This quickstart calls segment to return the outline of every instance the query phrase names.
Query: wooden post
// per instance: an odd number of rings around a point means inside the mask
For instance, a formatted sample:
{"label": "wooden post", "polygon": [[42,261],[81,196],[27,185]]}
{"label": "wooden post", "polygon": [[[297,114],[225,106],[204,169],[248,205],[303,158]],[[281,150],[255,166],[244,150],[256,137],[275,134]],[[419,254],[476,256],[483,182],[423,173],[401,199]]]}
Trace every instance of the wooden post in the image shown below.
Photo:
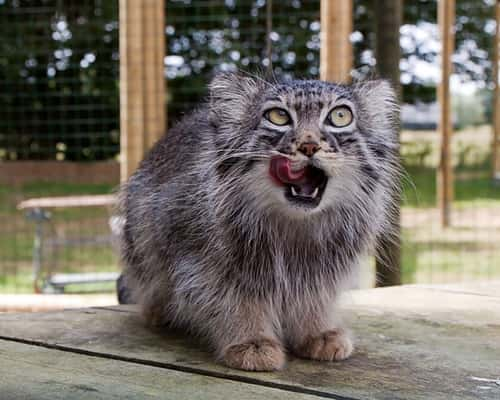
{"label": "wooden post", "polygon": [[495,7],[496,25],[496,30],[494,38],[493,51],[493,79],[494,85],[493,108],[493,131],[492,154],[492,172],[493,178],[496,182],[500,182],[500,102],[499,77],[500,29],[500,0],[497,0]]}
{"label": "wooden post", "polygon": [[451,56],[454,50],[454,30],[455,8],[455,0],[438,0],[438,19],[441,35],[442,48],[441,55],[441,80],[438,90],[438,101],[440,105],[440,113],[439,130],[441,137],[441,145],[440,164],[438,169],[437,184],[439,206],[441,211],[441,223],[443,227],[448,227],[451,222],[451,209],[453,198],[453,174],[451,144],[453,130],[451,110],[451,101],[449,80],[452,70]]}
{"label": "wooden post", "polygon": [[352,0],[321,0],[321,39],[320,62],[320,76],[322,80],[334,82],[349,82],[353,61],[352,46],[350,40],[350,36],[352,32],[353,20],[353,7]]}
{"label": "wooden post", "polygon": [[149,148],[164,134],[166,125],[165,93],[164,64],[165,48],[164,25],[164,0],[120,0],[119,6],[120,36],[120,95],[121,181],[124,182],[135,170]]}
{"label": "wooden post", "polygon": [[[399,66],[400,54],[400,28],[402,20],[403,0],[376,0],[375,5],[375,18],[377,73],[379,77],[389,80],[397,92],[399,99],[401,99],[400,86],[400,70]],[[376,274],[376,286],[389,286],[401,284],[401,239],[400,216],[401,196],[399,188],[392,193],[394,199],[390,232],[379,238],[377,247]]]}

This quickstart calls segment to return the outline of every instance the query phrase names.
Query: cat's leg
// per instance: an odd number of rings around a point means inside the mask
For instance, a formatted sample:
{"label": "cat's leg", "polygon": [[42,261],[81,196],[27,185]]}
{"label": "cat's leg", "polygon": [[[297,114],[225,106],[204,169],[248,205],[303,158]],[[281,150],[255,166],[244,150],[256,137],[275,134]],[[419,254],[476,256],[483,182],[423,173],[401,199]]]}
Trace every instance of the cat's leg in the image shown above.
{"label": "cat's leg", "polygon": [[277,322],[268,306],[253,304],[245,304],[224,315],[217,323],[213,336],[218,359],[228,366],[237,369],[256,371],[268,371],[279,370],[284,366],[286,357],[279,333],[280,328],[276,326]]}
{"label": "cat's leg", "polygon": [[346,359],[352,354],[353,348],[353,342],[349,331],[344,326],[341,320],[335,312],[335,307],[332,302],[324,301],[323,304],[306,305],[305,307],[299,307],[287,322],[287,329],[288,339],[292,352],[296,355],[302,358],[327,361],[338,361]]}

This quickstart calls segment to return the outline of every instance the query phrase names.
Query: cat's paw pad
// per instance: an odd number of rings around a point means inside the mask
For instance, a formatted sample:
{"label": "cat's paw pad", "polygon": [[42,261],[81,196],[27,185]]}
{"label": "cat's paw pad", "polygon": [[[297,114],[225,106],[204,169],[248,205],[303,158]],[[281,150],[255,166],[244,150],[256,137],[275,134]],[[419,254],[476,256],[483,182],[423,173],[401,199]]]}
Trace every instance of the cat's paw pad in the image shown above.
{"label": "cat's paw pad", "polygon": [[268,339],[257,339],[243,343],[229,346],[223,354],[223,361],[227,366],[238,369],[254,371],[271,371],[281,369],[285,363],[285,354],[281,346],[278,342]]}
{"label": "cat's paw pad", "polygon": [[338,361],[343,360],[349,357],[353,350],[353,344],[348,334],[343,329],[337,329],[324,332],[318,336],[308,338],[296,352],[299,357],[317,360],[328,361]]}

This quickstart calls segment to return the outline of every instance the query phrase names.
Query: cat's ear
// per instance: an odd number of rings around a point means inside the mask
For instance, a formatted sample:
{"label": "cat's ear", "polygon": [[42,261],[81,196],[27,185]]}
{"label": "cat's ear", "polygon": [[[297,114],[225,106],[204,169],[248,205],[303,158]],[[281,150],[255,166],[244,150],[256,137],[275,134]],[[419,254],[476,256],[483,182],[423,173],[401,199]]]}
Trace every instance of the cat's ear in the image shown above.
{"label": "cat's ear", "polygon": [[374,80],[359,82],[354,85],[354,90],[356,97],[368,119],[371,126],[378,130],[391,129],[399,122],[399,102],[395,91],[389,81],[380,79],[382,80]]}
{"label": "cat's ear", "polygon": [[255,101],[256,96],[260,93],[261,89],[260,79],[238,73],[219,73],[213,79],[209,85],[209,96],[210,118],[212,122],[225,121],[231,121],[241,123],[249,114],[249,110]]}

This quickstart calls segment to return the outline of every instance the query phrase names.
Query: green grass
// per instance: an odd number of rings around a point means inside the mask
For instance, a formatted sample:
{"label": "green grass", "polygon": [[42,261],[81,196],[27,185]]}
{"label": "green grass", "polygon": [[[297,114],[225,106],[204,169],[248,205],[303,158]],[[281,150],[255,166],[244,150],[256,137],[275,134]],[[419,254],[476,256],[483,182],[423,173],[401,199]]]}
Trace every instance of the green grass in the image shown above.
{"label": "green grass", "polygon": [[427,212],[431,217],[422,224],[409,229],[403,229],[402,268],[403,283],[424,282],[450,282],[477,279],[500,279],[500,247],[494,244],[497,237],[500,244],[500,226],[493,220],[490,224],[489,220],[500,214],[500,186],[490,178],[490,166],[483,162],[479,164],[461,165],[456,169],[456,177],[463,176],[455,180],[453,209],[459,211],[455,216],[451,227],[443,229],[439,224],[439,214],[433,213],[437,206],[436,183],[436,169],[428,166],[407,166],[408,179],[403,181],[403,210],[417,210],[420,216]]}
{"label": "green grass", "polygon": [[457,282],[479,279],[500,279],[500,256],[498,249],[490,248],[471,247],[469,243],[457,243],[453,244],[447,243],[414,243],[406,240],[403,244],[402,273],[403,283],[428,282],[436,283]]}
{"label": "green grass", "polygon": [[405,167],[406,172],[402,181],[403,191],[403,206],[410,207],[417,207],[422,208],[435,206],[436,202],[436,184],[435,169],[430,168]]}
{"label": "green grass", "polygon": [[34,289],[33,278],[32,274],[25,272],[20,272],[16,273],[12,273],[4,274],[0,275],[0,293],[33,293]]}
{"label": "green grass", "polygon": [[[82,195],[111,193],[114,189],[113,185],[99,184],[78,184],[54,182],[37,182],[15,187],[0,184],[0,223],[5,222],[0,230],[0,292],[33,292],[32,258],[34,231],[34,224],[26,219],[24,212],[17,210],[16,206],[21,200],[38,197]],[[97,272],[118,270],[117,258],[110,246],[85,246],[83,247],[63,247],[57,249],[57,258],[51,250],[44,253],[46,265],[52,265],[52,260],[57,260],[56,272]],[[52,226],[57,230],[59,238],[62,234],[68,238],[109,234],[107,223],[110,211],[103,207],[89,207],[85,208],[52,209]],[[85,290],[101,290],[108,291],[113,290],[113,284],[84,285]],[[68,287],[68,292],[82,289],[82,286]],[[46,229],[50,232],[45,237],[52,236],[49,225],[45,224]]]}
{"label": "green grass", "polygon": [[[33,293],[34,289],[33,276],[30,272],[21,272],[16,274],[10,274],[0,275],[0,293],[12,294]],[[95,293],[113,293],[116,289],[116,284],[113,282],[104,282],[100,283],[91,283],[83,285],[67,285],[65,288],[64,293],[70,294]]]}
{"label": "green grass", "polygon": [[418,251],[416,247],[412,245],[411,240],[411,235],[407,235],[409,233],[403,230],[403,235],[401,243],[402,247],[401,252],[401,279],[403,284],[415,282],[416,273],[419,267],[418,258]]}
{"label": "green grass", "polygon": [[32,256],[33,244],[33,234],[18,233],[20,234],[13,233],[15,234],[3,234],[0,238],[0,253],[3,261],[10,261],[27,262],[31,261]]}
{"label": "green grass", "polygon": [[[427,208],[436,206],[436,170],[428,167],[413,167],[406,167],[407,176],[403,179],[403,207]],[[474,206],[479,206],[483,207],[492,206],[498,206],[500,201],[500,185],[494,183],[489,175],[489,171],[483,170],[478,177],[465,180],[456,180],[454,190],[454,204],[461,207]]]}
{"label": "green grass", "polygon": [[469,205],[473,205],[477,207],[498,206],[500,199],[500,186],[491,179],[488,172],[479,178],[462,181],[458,181],[455,187],[455,192],[456,204],[462,207]]}

